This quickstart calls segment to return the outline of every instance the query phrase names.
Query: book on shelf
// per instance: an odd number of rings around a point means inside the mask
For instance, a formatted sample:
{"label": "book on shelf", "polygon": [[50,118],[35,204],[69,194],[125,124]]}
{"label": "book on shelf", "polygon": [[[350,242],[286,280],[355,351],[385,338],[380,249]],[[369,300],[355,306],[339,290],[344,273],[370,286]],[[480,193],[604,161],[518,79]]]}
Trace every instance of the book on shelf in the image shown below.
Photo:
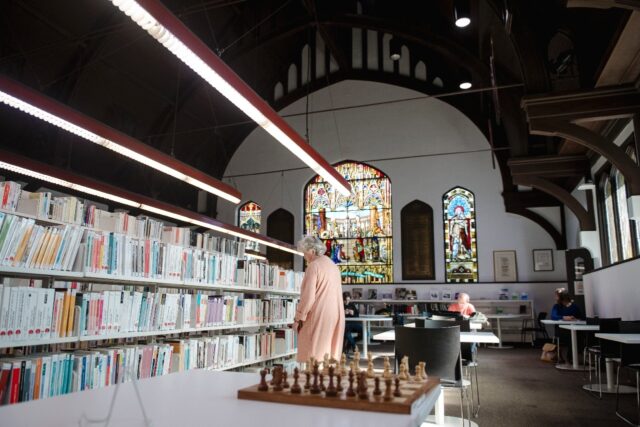
{"label": "book on shelf", "polygon": [[363,289],[361,288],[353,288],[351,291],[351,298],[354,300],[359,300],[363,298]]}
{"label": "book on shelf", "polygon": [[374,300],[378,299],[377,298],[377,290],[375,289],[368,289],[368,295],[367,299]]}

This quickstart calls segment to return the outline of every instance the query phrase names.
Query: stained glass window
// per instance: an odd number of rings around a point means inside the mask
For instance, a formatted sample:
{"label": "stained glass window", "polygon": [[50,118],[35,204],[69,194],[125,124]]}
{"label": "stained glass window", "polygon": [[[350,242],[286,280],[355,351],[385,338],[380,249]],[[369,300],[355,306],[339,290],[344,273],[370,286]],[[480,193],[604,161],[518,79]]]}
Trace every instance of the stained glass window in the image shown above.
{"label": "stained glass window", "polygon": [[[636,250],[640,252],[640,223],[638,222],[634,222],[634,226],[633,229],[635,230]],[[632,160],[633,160],[634,164],[637,164],[637,161],[635,149],[633,145],[630,145],[627,150],[627,153]]]}
{"label": "stained glass window", "polygon": [[319,176],[314,177],[307,185],[305,191],[305,234],[311,234],[319,237],[326,246],[326,253],[340,268],[343,283],[388,283],[393,281],[392,237],[391,184],[389,178],[382,172],[366,164],[351,162],[343,162],[334,167],[352,185],[352,193],[347,197],[334,190],[332,186]]}
{"label": "stained glass window", "polygon": [[607,235],[609,254],[609,260],[611,264],[619,261],[618,251],[616,229],[616,217],[614,207],[612,185],[608,175],[604,175],[601,182],[602,192],[604,199],[604,216],[605,228]]}
{"label": "stained glass window", "polygon": [[[246,230],[258,233],[260,232],[261,222],[261,216],[262,210],[260,206],[254,202],[248,201],[239,208],[239,213],[238,226]],[[259,243],[251,241],[246,241],[246,249],[259,251]]]}
{"label": "stained glass window", "polygon": [[456,187],[444,194],[443,201],[444,234],[445,246],[445,282],[458,283],[478,282],[478,263],[476,233],[476,223],[475,198],[472,192],[461,187]]}

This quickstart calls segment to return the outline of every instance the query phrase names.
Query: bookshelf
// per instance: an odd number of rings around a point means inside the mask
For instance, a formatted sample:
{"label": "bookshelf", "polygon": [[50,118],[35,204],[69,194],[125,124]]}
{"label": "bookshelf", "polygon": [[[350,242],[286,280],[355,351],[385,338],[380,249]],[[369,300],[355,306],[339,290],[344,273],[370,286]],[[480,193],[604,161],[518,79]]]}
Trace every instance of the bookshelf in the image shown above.
{"label": "bookshelf", "polygon": [[[152,347],[154,370],[139,378],[172,373],[174,360],[166,361],[166,357],[180,357],[178,372],[194,369],[230,370],[290,357],[296,354],[295,335],[290,327],[299,295],[301,274],[283,270],[244,257],[244,243],[208,235],[193,235],[189,229],[169,226],[147,217],[135,218],[123,213],[109,213],[75,200],[72,205],[75,222],[65,222],[11,209],[0,209],[0,363],[0,367],[12,360],[34,360],[49,358],[69,358],[71,365],[62,366],[77,377],[78,362],[91,353],[107,364],[118,363],[115,358],[131,351],[148,352]],[[42,251],[50,266],[55,266],[63,251],[72,246],[72,240],[63,242],[69,227],[80,230],[81,238],[77,237],[78,251],[74,252],[67,269],[25,266],[27,251]],[[120,242],[130,243],[140,252],[132,254],[144,268],[135,275],[111,274],[124,271],[119,263],[131,262]],[[31,249],[30,233],[38,228],[48,234],[51,230],[51,243],[35,241],[38,249]],[[13,327],[20,325],[23,334],[3,335],[3,320],[12,317]],[[49,297],[64,314],[63,320],[40,306]],[[53,203],[50,196],[42,197],[36,193],[25,194],[37,194],[37,213],[47,209],[45,203]],[[76,384],[65,383],[62,393],[85,390]],[[133,303],[136,293],[144,296],[142,310]],[[92,223],[106,226],[81,225],[89,216],[90,207]],[[88,236],[97,237],[101,246],[91,246]],[[21,311],[14,302],[14,294],[19,295]],[[28,394],[11,403],[31,400]],[[53,240],[56,232],[63,243]],[[17,262],[21,244],[23,257]],[[134,229],[122,230],[122,223]],[[113,384],[107,379],[100,387]],[[2,305],[3,297],[12,306]],[[93,322],[93,331],[88,327],[87,322]],[[100,305],[92,305],[95,296]],[[6,222],[8,231],[2,232]]]}

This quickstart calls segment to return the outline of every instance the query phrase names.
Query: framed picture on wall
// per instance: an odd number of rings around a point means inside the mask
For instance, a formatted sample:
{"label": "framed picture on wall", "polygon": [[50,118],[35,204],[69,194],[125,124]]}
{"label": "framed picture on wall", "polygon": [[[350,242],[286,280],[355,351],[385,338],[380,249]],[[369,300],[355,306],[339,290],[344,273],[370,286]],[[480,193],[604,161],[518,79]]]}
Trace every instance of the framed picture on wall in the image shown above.
{"label": "framed picture on wall", "polygon": [[533,263],[534,271],[554,271],[553,256],[553,249],[533,249]]}
{"label": "framed picture on wall", "polygon": [[517,282],[517,275],[516,250],[504,250],[502,251],[493,251],[494,271],[494,278],[495,282]]}

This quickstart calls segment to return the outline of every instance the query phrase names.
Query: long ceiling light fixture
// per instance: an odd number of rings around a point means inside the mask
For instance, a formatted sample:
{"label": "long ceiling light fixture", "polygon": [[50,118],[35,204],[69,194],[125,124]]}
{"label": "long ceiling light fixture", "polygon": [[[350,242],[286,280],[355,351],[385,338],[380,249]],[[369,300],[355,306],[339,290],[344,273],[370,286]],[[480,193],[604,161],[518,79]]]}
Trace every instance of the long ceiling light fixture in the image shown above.
{"label": "long ceiling light fixture", "polygon": [[225,234],[266,245],[271,247],[298,255],[303,255],[293,245],[230,225],[217,220],[149,197],[124,190],[109,184],[98,181],[12,153],[0,149],[0,169],[27,176],[62,187],[125,205],[169,218],[196,225]]}
{"label": "long ceiling light fixture", "polygon": [[236,204],[241,201],[241,194],[234,188],[174,158],[104,124],[15,81],[4,76],[0,76],[0,102],[10,106],[74,134],[84,139],[109,149],[129,158],[187,183]]}
{"label": "long ceiling light fixture", "polygon": [[228,66],[199,38],[194,34],[169,10],[157,0],[108,0],[111,2],[202,78],[241,110],[295,155],[344,195],[348,196],[351,191],[350,184],[314,149],[288,124],[249,86]]}

